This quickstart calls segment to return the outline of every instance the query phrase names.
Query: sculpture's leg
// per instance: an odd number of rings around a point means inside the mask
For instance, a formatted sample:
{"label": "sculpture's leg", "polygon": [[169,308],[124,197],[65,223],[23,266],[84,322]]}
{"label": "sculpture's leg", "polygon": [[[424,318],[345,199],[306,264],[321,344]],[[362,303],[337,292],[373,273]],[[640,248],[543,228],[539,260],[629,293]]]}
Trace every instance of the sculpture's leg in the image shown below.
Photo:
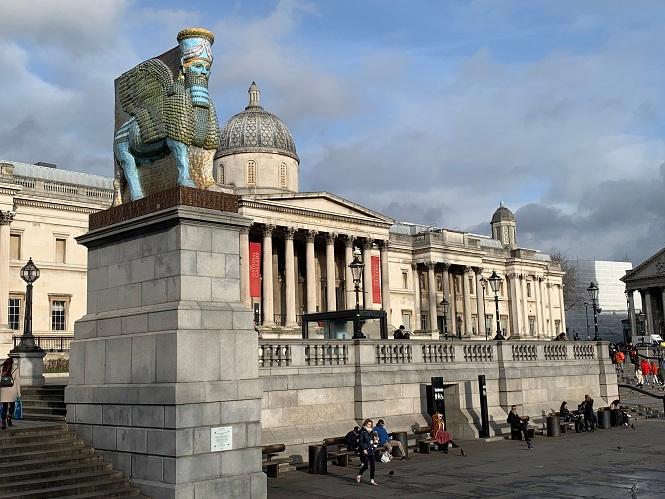
{"label": "sculpture's leg", "polygon": [[192,187],[197,187],[190,177],[189,166],[188,146],[183,143],[168,137],[166,140],[168,148],[174,156],[176,161],[178,172],[178,180],[177,182],[179,186]]}
{"label": "sculpture's leg", "polygon": [[114,143],[114,152],[117,160],[122,168],[129,188],[131,200],[136,200],[144,197],[139,180],[135,157],[131,154],[129,146],[129,141],[124,141]]}

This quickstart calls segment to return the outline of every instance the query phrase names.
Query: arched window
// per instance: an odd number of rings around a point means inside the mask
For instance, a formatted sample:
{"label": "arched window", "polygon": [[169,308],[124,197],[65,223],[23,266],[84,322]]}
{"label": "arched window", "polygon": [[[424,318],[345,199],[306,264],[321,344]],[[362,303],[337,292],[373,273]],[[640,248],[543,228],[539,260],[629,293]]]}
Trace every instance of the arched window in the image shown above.
{"label": "arched window", "polygon": [[218,167],[218,178],[217,180],[219,184],[224,184],[224,167],[223,163],[220,163]]}
{"label": "arched window", "polygon": [[252,185],[256,184],[256,165],[255,161],[251,160],[249,160],[247,166],[247,183],[248,185]]}
{"label": "arched window", "polygon": [[285,163],[281,163],[279,167],[279,183],[280,187],[287,187],[287,168]]}

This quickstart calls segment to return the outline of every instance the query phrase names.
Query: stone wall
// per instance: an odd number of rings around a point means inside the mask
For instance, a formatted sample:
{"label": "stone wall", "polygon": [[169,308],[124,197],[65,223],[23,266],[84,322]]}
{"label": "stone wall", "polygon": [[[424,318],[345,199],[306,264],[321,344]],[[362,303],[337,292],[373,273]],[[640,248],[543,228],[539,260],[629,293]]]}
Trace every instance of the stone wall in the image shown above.
{"label": "stone wall", "polygon": [[535,418],[558,409],[562,399],[574,407],[588,394],[595,398],[597,408],[606,405],[618,396],[615,370],[609,360],[607,343],[577,342],[490,342],[466,341],[444,342],[423,340],[395,341],[262,340],[259,346],[259,367],[264,389],[262,405],[263,444],[286,443],[290,453],[306,458],[307,444],[329,437],[343,435],[365,418],[384,418],[392,431],[408,430],[415,423],[421,425],[429,424],[426,414],[426,386],[435,375],[444,378],[447,425],[452,434],[459,439],[478,438],[480,429],[479,373],[486,375],[491,435],[507,430],[506,420],[510,405],[517,405],[520,413]]}

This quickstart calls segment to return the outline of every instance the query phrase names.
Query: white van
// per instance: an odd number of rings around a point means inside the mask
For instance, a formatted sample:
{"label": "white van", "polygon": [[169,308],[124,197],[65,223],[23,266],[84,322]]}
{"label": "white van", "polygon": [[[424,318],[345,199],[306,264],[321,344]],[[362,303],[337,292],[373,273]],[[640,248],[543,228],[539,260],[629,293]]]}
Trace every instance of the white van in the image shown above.
{"label": "white van", "polygon": [[661,336],[657,334],[648,335],[638,336],[635,337],[635,346],[658,346],[663,340]]}

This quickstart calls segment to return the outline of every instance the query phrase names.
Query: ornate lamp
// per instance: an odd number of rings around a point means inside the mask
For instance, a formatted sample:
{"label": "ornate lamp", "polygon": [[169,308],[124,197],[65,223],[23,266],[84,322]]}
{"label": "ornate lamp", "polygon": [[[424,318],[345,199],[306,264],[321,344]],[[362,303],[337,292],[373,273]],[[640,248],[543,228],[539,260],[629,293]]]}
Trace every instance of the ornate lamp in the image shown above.
{"label": "ornate lamp", "polygon": [[500,341],[505,340],[505,339],[501,331],[500,321],[498,293],[502,279],[494,270],[488,280],[491,288],[495,295],[496,320],[497,324],[497,332],[494,338],[495,340]]}
{"label": "ornate lamp", "polygon": [[355,289],[356,307],[356,316],[354,322],[354,330],[353,339],[362,339],[366,337],[362,332],[359,315],[360,315],[359,300],[359,290],[363,272],[364,264],[360,259],[361,253],[357,247],[354,251],[354,258],[349,266],[351,270],[353,280]]}
{"label": "ornate lamp", "polygon": [[594,329],[595,333],[594,337],[594,341],[599,341],[600,339],[598,329],[597,314],[599,310],[597,305],[599,290],[598,286],[592,281],[587,289],[588,294],[592,302],[594,319]]}
{"label": "ornate lamp", "polygon": [[449,311],[450,305],[447,299],[444,297],[440,304],[442,308],[443,318],[444,339],[448,340],[447,318]]}
{"label": "ornate lamp", "polygon": [[41,350],[35,343],[32,333],[32,294],[33,283],[40,277],[40,270],[36,266],[30,257],[28,262],[20,271],[20,276],[26,283],[26,302],[24,316],[24,326],[22,335],[18,346],[12,350],[12,352]]}

